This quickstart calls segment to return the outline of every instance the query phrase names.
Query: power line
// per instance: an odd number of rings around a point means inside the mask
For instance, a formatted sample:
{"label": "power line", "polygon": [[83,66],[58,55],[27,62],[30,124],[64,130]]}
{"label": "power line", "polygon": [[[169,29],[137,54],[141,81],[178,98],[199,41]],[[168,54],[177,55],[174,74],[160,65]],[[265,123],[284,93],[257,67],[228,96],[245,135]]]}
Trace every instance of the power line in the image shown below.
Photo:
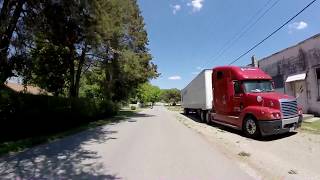
{"label": "power line", "polygon": [[269,0],[257,11],[256,12],[245,25],[241,28],[242,30],[235,34],[232,38],[227,41],[213,58],[213,62],[214,61],[219,58],[229,49],[240,39],[255,25],[274,7],[280,0],[278,0],[275,2],[267,9],[254,21],[253,20],[260,14],[262,10],[270,4],[272,0]]}
{"label": "power line", "polygon": [[246,55],[254,49],[256,48],[272,36],[280,30],[289,23],[295,18],[303,12],[309,7],[317,1],[318,0],[314,0],[312,1],[306,6],[296,14],[288,20],[282,25],[270,34],[265,38],[251,48],[247,51],[241,55],[233,61],[230,63],[228,64],[231,65],[233,64]]}
{"label": "power line", "polygon": [[281,0],[278,0],[274,2],[260,17],[254,21],[254,23],[249,26],[243,31],[241,33],[237,38],[233,41],[232,42],[221,54],[221,55],[216,58],[220,58],[223,54],[237,43],[248,31],[252,29],[252,27],[254,27],[268,12]]}

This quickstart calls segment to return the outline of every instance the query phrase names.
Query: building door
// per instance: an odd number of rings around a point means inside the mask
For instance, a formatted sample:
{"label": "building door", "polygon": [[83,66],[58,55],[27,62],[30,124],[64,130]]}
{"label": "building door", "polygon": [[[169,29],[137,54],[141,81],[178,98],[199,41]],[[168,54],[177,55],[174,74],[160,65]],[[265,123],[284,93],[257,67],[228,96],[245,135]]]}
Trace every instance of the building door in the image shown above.
{"label": "building door", "polygon": [[291,83],[293,83],[293,89],[294,95],[297,99],[298,104],[302,106],[303,108],[304,113],[306,113],[308,109],[307,98],[307,93],[305,81],[296,81]]}

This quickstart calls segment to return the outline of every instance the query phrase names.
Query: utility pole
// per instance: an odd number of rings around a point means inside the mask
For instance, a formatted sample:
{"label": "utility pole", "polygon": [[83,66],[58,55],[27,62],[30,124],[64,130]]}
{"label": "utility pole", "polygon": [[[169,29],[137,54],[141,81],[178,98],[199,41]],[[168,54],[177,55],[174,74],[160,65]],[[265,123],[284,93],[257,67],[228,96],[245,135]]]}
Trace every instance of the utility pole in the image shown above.
{"label": "utility pole", "polygon": [[251,63],[252,67],[258,67],[258,62],[255,57],[255,56],[254,54],[251,58]]}

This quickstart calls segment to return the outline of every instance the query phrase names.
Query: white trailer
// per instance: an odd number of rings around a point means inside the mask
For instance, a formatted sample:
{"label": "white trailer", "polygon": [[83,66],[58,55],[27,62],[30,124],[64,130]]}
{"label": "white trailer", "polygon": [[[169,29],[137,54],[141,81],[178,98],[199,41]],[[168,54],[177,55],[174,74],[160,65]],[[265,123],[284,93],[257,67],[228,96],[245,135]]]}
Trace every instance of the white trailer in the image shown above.
{"label": "white trailer", "polygon": [[207,113],[211,110],[212,106],[213,95],[212,90],[212,71],[211,69],[208,69],[204,70],[185,87],[181,92],[181,100],[182,104],[181,105],[184,109],[184,114],[188,114],[191,112],[195,112],[199,115],[200,115],[202,121],[206,120],[209,113]]}

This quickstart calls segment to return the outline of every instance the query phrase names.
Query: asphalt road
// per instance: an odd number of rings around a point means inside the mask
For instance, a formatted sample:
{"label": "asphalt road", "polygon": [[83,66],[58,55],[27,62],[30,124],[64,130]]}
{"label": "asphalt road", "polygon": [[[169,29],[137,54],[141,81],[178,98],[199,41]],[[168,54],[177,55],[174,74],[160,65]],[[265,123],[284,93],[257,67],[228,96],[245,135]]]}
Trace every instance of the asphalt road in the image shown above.
{"label": "asphalt road", "polygon": [[206,141],[198,134],[177,121],[172,113],[168,111],[163,107],[155,107],[154,109],[146,110],[140,113],[131,119],[80,133],[52,143],[33,148],[13,156],[9,156],[0,158],[0,179],[14,179],[18,180],[23,179],[100,179],[167,180],[182,180],[229,179],[246,180],[253,179],[240,168],[238,164],[229,159],[212,145]]}

